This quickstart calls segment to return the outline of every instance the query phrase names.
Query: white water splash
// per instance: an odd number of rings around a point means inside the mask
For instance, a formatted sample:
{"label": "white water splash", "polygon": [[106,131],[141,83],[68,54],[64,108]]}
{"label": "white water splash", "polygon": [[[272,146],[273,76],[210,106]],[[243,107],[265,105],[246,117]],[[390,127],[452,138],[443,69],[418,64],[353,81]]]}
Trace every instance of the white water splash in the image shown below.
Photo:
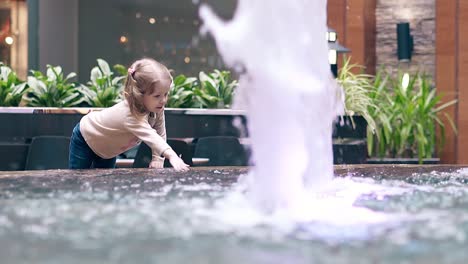
{"label": "white water splash", "polygon": [[232,20],[226,22],[219,19],[207,5],[200,7],[200,16],[204,22],[202,31],[211,33],[227,65],[236,68],[240,66],[246,70],[240,81],[240,98],[247,98],[247,115],[255,165],[248,180],[250,194],[255,203],[265,209],[295,208],[302,211],[308,191],[316,189],[331,181],[333,174],[332,125],[338,108],[336,102],[337,86],[331,75],[328,59],[328,47],[325,37],[327,29],[326,22],[326,0],[296,0],[282,1],[260,0],[239,0],[237,9]]}

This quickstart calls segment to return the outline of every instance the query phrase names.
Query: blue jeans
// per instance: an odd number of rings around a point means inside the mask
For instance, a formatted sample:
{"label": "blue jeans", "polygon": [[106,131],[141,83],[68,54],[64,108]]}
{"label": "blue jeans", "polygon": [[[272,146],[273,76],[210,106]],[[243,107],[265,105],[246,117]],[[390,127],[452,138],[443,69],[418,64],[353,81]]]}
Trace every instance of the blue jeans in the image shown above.
{"label": "blue jeans", "polygon": [[74,128],[72,134],[70,143],[69,162],[69,169],[89,169],[93,167],[96,168],[115,168],[116,161],[116,157],[109,159],[104,159],[100,157],[96,154],[93,151],[88,145],[84,139],[80,131],[79,122]]}

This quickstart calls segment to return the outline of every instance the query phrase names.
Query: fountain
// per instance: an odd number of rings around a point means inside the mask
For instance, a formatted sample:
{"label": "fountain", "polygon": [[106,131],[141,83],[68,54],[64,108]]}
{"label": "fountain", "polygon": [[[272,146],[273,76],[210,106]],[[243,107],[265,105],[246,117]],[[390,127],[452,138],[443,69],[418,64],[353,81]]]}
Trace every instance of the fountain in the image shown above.
{"label": "fountain", "polygon": [[235,68],[242,68],[245,72],[241,82],[241,98],[248,98],[247,114],[255,164],[249,180],[249,188],[251,199],[261,207],[267,209],[296,207],[304,201],[306,193],[312,188],[318,189],[331,180],[333,175],[332,124],[339,106],[336,96],[338,91],[330,72],[328,61],[328,48],[325,36],[327,31],[326,20],[326,0],[278,2],[272,3],[266,0],[240,0],[233,19],[227,22],[221,21],[206,4],[200,8],[200,16],[204,22],[203,33],[209,32],[214,36],[218,48],[227,64]]}
{"label": "fountain", "polygon": [[242,82],[244,95],[248,95],[250,131],[253,139],[255,166],[250,172],[248,168],[194,168],[188,173],[176,173],[169,169],[63,170],[0,172],[0,254],[2,263],[181,263],[379,263],[465,263],[467,258],[468,237],[468,168],[464,166],[390,166],[364,165],[332,166],[331,151],[331,123],[340,106],[335,99],[336,87],[331,80],[326,60],[324,0],[293,0],[287,1],[241,0],[233,22],[221,22],[206,6],[200,10],[208,32],[213,33],[227,64],[246,70]]}

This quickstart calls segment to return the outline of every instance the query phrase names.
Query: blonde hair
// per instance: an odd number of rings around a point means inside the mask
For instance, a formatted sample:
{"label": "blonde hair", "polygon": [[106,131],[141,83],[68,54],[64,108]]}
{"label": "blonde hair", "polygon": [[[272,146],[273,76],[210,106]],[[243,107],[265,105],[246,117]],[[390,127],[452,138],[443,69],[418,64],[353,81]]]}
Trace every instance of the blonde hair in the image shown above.
{"label": "blonde hair", "polygon": [[153,93],[157,83],[159,83],[163,80],[168,80],[172,83],[172,77],[169,71],[165,66],[153,59],[148,58],[144,58],[134,62],[128,70],[127,78],[124,90],[124,97],[128,103],[131,113],[135,116],[139,116],[148,113],[143,104],[143,99],[144,95]]}

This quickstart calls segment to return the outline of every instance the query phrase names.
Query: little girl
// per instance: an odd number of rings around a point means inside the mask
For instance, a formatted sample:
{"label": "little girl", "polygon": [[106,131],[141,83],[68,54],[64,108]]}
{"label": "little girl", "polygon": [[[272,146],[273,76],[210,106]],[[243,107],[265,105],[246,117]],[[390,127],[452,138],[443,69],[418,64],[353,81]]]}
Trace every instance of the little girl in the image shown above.
{"label": "little girl", "polygon": [[172,78],[167,68],[153,59],[146,58],[134,62],[128,70],[128,74],[124,92],[125,100],[109,108],[96,112],[92,112],[83,117],[73,130],[70,146],[69,169],[89,169],[94,163],[94,168],[115,168],[116,156],[135,146],[142,141],[152,148],[152,159],[149,168],[162,168],[166,157],[176,171],[187,171],[188,167],[166,142],[166,135],[164,113],[164,107],[168,98],[168,93],[172,83]]}

